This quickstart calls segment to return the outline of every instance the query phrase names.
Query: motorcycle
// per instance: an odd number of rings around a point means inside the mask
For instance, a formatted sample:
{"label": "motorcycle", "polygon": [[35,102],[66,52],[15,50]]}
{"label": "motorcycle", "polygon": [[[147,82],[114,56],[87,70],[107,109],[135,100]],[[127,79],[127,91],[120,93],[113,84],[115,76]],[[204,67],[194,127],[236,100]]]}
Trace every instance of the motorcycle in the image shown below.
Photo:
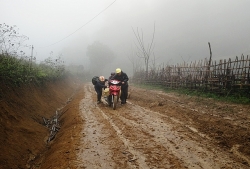
{"label": "motorcycle", "polygon": [[109,83],[109,91],[108,102],[109,106],[112,106],[113,110],[115,110],[118,102],[119,100],[121,87],[120,85],[120,81],[116,80],[110,80]]}

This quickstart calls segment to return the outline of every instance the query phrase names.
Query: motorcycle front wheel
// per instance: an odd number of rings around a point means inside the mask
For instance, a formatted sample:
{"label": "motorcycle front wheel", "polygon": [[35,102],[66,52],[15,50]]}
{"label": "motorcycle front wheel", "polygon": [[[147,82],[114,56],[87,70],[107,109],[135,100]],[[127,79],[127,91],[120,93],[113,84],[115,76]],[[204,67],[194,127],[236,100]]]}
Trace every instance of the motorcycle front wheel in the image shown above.
{"label": "motorcycle front wheel", "polygon": [[113,105],[112,103],[113,110],[115,110],[117,105],[118,100],[118,96],[113,96],[115,95],[111,96],[113,97],[112,101],[113,99]]}

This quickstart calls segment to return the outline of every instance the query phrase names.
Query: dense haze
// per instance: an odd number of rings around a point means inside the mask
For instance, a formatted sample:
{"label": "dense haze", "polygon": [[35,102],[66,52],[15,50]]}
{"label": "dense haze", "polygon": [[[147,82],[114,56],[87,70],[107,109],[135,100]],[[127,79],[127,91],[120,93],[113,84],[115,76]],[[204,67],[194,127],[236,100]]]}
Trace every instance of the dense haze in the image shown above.
{"label": "dense haze", "polygon": [[[40,1],[28,0],[23,1],[17,0],[0,0],[0,17],[1,23],[5,23],[9,25],[16,25],[19,29],[20,34],[27,35],[29,39],[26,43],[30,45],[34,45],[34,54],[39,62],[50,56],[55,57],[61,54],[68,65],[69,64],[84,65],[85,69],[89,69],[89,59],[86,54],[88,46],[96,42],[106,45],[114,54],[114,58],[108,62],[104,62],[107,66],[102,73],[106,76],[117,67],[121,68],[130,75],[132,74],[132,65],[128,58],[134,57],[133,61],[138,63],[139,68],[144,66],[143,59],[139,62],[135,52],[139,50],[136,47],[137,41],[133,31],[139,29],[139,33],[143,33],[144,42],[146,47],[151,43],[155,24],[155,33],[153,53],[150,60],[150,67],[155,56],[156,66],[180,63],[184,61],[188,62],[208,58],[209,54],[208,41],[212,45],[213,59],[218,60],[224,58],[233,58],[242,54],[247,55],[250,53],[250,0],[244,0],[169,0],[73,0],[44,0]],[[30,55],[31,49],[26,49],[26,54]]]}

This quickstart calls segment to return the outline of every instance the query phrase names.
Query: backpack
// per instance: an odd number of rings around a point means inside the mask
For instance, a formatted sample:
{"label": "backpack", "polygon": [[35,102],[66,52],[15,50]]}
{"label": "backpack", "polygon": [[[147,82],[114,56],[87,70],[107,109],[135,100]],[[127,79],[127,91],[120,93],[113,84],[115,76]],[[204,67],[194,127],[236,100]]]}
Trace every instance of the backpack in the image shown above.
{"label": "backpack", "polygon": [[95,85],[96,85],[99,78],[98,76],[94,76],[92,79],[92,84]]}

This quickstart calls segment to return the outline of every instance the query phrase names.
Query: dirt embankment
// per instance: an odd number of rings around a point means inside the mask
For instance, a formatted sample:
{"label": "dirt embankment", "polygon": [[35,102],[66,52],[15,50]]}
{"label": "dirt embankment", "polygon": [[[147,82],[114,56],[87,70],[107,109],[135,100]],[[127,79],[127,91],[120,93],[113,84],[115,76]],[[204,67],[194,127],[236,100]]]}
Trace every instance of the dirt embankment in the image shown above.
{"label": "dirt embankment", "polygon": [[[0,130],[0,147],[1,151],[0,156],[0,168],[14,168],[12,169],[29,168],[32,166],[33,161],[39,157],[43,157],[42,153],[48,149],[46,143],[49,133],[49,129],[43,125],[43,121],[42,117],[49,119],[54,115],[56,111],[63,107],[79,85],[77,81],[70,79],[62,81],[50,82],[39,86],[32,84],[20,87],[11,87],[4,84],[0,84]],[[40,166],[38,162],[36,166]]]}

